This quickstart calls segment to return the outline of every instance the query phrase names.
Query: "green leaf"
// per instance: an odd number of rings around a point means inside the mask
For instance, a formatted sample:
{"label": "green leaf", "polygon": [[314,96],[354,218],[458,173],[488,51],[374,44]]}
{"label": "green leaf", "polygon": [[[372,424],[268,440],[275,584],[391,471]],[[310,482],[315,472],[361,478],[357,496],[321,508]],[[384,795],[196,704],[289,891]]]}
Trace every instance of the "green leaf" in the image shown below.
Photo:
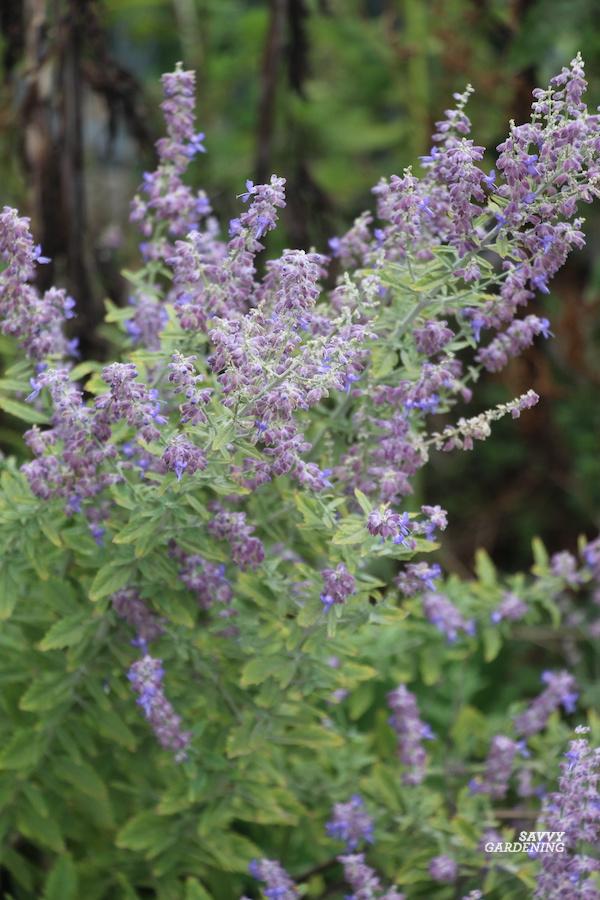
{"label": "green leaf", "polygon": [[475,556],[475,570],[478,578],[481,584],[490,587],[495,587],[497,583],[496,569],[487,552],[483,549],[478,549]]}
{"label": "green leaf", "polygon": [[243,668],[240,680],[240,685],[244,687],[261,684],[269,678],[286,675],[290,660],[279,656],[259,656],[249,661]]}
{"label": "green leaf", "polygon": [[44,424],[49,422],[48,417],[42,413],[27,404],[23,403],[0,396],[0,409],[2,409],[11,416],[32,424]]}
{"label": "green leaf", "polygon": [[221,869],[226,872],[247,872],[248,866],[252,859],[259,858],[261,854],[260,849],[248,839],[241,835],[223,830],[223,831],[202,837],[202,849],[210,853],[214,858]]}
{"label": "green leaf", "polygon": [[123,563],[109,562],[100,568],[96,574],[91,586],[89,595],[91,600],[95,602],[104,597],[114,593],[126,585],[132,577],[131,564]]}
{"label": "green leaf", "polygon": [[439,646],[435,644],[426,647],[422,650],[420,658],[420,670],[423,681],[427,686],[431,686],[437,683],[441,676],[441,660],[442,654]]}
{"label": "green leaf", "polygon": [[167,619],[175,624],[180,625],[186,628],[193,628],[196,620],[191,610],[186,603],[186,599],[172,594],[165,593],[157,595],[155,599],[155,604],[157,608]]}
{"label": "green leaf", "polygon": [[61,547],[62,543],[60,535],[56,528],[55,523],[50,518],[46,517],[44,518],[40,518],[39,523],[40,528],[43,533],[54,546]]}
{"label": "green leaf", "polygon": [[362,543],[369,538],[369,534],[363,522],[355,518],[345,520],[335,533],[332,539],[332,543],[336,545],[349,545]]}
{"label": "green leaf", "polygon": [[77,872],[72,859],[69,854],[63,854],[57,860],[46,880],[43,896],[44,900],[78,900],[78,883]]}
{"label": "green leaf", "polygon": [[[10,846],[6,845],[3,849],[2,854],[2,864],[10,873],[12,877],[26,892],[25,896],[34,896],[34,891],[33,887],[34,879],[37,873],[32,864]],[[12,895],[7,895],[7,899]]]}
{"label": "green leaf", "polygon": [[0,753],[0,769],[11,769],[15,770],[32,768],[40,761],[45,749],[45,741],[38,733],[32,733],[31,727],[26,730],[14,733]]}
{"label": "green leaf", "polygon": [[132,732],[119,716],[112,710],[106,709],[96,706],[90,714],[93,718],[94,727],[103,735],[109,739],[122,745],[129,750],[134,751],[136,745],[135,738]]}
{"label": "green leaf", "polygon": [[212,441],[211,450],[218,451],[226,447],[231,442],[234,436],[234,429],[232,425],[226,424],[228,425],[222,425],[218,427],[215,435]]}
{"label": "green leaf", "polygon": [[357,488],[354,492],[356,498],[363,512],[367,515],[372,511],[372,505],[366,496],[362,491]]}
{"label": "green leaf", "polygon": [[502,640],[498,629],[489,627],[482,630],[482,637],[484,652],[484,658],[486,662],[491,662],[496,658],[502,646]]}
{"label": "green leaf", "polygon": [[373,705],[375,693],[373,684],[367,683],[362,683],[350,696],[347,706],[350,717],[352,721],[356,721]]}
{"label": "green leaf", "polygon": [[107,796],[107,789],[93,767],[85,763],[76,763],[68,758],[53,759],[52,768],[59,779],[71,785],[78,791],[94,799],[105,800]]}
{"label": "green leaf", "polygon": [[185,895],[184,900],[213,900],[212,896],[208,893],[197,879],[191,877],[186,880],[185,889]]}
{"label": "green leaf", "polygon": [[146,851],[149,856],[155,855],[169,843],[173,840],[170,830],[166,824],[164,818],[150,811],[145,811],[134,816],[118,831],[116,838],[116,844],[118,848],[139,851]]}
{"label": "green leaf", "polygon": [[88,611],[82,611],[67,616],[54,623],[46,633],[38,645],[39,649],[45,652],[49,650],[60,649],[78,644],[82,639],[87,631],[95,624],[90,619]]}
{"label": "green leaf", "polygon": [[35,843],[39,843],[59,853],[64,851],[63,841],[56,817],[44,817],[27,801],[20,803],[17,816],[17,827],[21,833]]}
{"label": "green leaf", "polygon": [[547,572],[549,565],[549,557],[546,549],[543,543],[539,537],[534,537],[532,541],[532,549],[535,565],[537,568],[536,574],[540,575]]}
{"label": "green leaf", "polygon": [[18,583],[6,564],[0,569],[0,621],[10,618],[16,604],[19,594]]}
{"label": "green leaf", "polygon": [[154,518],[146,519],[140,523],[138,516],[113,537],[113,543],[118,544],[127,544],[134,543],[140,539],[152,534],[159,529],[160,523]]}
{"label": "green leaf", "polygon": [[36,677],[19,701],[19,709],[31,712],[37,712],[51,709],[65,701],[71,693],[71,686],[64,673],[61,671],[57,673],[46,673]]}

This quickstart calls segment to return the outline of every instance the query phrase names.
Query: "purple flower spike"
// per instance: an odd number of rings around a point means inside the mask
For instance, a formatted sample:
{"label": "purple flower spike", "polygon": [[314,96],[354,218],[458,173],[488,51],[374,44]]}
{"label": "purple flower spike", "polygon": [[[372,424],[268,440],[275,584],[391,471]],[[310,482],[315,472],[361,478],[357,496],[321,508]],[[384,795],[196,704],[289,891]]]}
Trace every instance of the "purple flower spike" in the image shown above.
{"label": "purple flower spike", "polygon": [[332,818],[326,825],[327,833],[332,837],[345,842],[348,850],[353,851],[364,841],[368,843],[373,843],[373,822],[366,810],[362,799],[359,795],[355,795],[346,803],[338,803],[334,805]]}
{"label": "purple flower spike", "polygon": [[161,746],[174,752],[176,761],[180,762],[186,759],[192,733],[181,730],[181,720],[166,697],[162,687],[162,680],[164,673],[161,660],[145,655],[142,659],[132,665],[127,676],[138,696],[138,703],[142,708]]}
{"label": "purple flower spike", "polygon": [[409,769],[403,775],[403,781],[407,784],[414,785],[422,783],[425,774],[426,754],[422,744],[422,740],[431,739],[433,735],[429,726],[420,719],[416,698],[403,684],[388,694],[388,704],[392,712],[390,723],[398,738],[398,754],[402,763]]}
{"label": "purple flower spike", "polygon": [[562,705],[568,715],[574,711],[578,694],[574,677],[566,671],[556,673],[550,672],[543,673],[542,680],[548,687],[537,697],[525,712],[515,718],[515,726],[518,733],[526,737],[541,731],[545,726],[550,715]]}

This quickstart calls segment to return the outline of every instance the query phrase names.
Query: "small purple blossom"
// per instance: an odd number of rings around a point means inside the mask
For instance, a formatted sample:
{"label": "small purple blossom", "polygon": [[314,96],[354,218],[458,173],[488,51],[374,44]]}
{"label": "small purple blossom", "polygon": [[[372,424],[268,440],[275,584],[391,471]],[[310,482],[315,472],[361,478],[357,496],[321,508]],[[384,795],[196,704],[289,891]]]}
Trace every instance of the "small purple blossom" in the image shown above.
{"label": "small purple blossom", "polygon": [[184,473],[191,475],[206,468],[207,464],[206,457],[203,451],[194,444],[183,434],[179,434],[170,440],[162,456],[161,460],[165,470],[172,471],[176,474],[177,480],[181,480]]}
{"label": "small purple blossom", "polygon": [[447,639],[451,643],[456,641],[461,631],[471,636],[475,634],[475,623],[471,620],[466,620],[450,600],[442,594],[434,591],[428,591],[423,595],[421,600],[424,612],[427,618]]}
{"label": "small purple blossom", "polygon": [[440,566],[436,563],[430,565],[424,562],[417,563],[409,563],[395,579],[395,583],[404,595],[409,596],[422,592],[426,589],[432,592],[435,588],[435,581],[441,577],[442,571]]}
{"label": "small purple blossom", "polygon": [[112,595],[111,600],[113,608],[118,616],[135,629],[137,635],[146,645],[161,636],[164,630],[164,621],[151,612],[136,590],[131,588],[124,588]]}
{"label": "small purple blossom", "polygon": [[320,596],[322,602],[327,609],[335,604],[343,604],[346,600],[355,590],[356,583],[354,578],[343,563],[339,563],[335,569],[327,568],[322,571],[323,585],[323,591]]}
{"label": "small purple blossom", "polygon": [[544,691],[533,701],[525,712],[515,718],[515,727],[518,733],[527,737],[541,731],[545,726],[550,715],[562,705],[566,713],[571,714],[574,710],[578,696],[577,687],[574,677],[566,671],[556,672],[544,672],[542,676],[542,682],[547,685]]}
{"label": "small purple blossom", "polygon": [[423,739],[432,739],[433,735],[429,726],[420,719],[416,698],[404,685],[401,685],[387,695],[388,705],[392,711],[392,715],[389,721],[398,738],[398,754],[403,764],[407,767],[407,771],[403,774],[403,781],[407,784],[414,785],[422,783],[425,774],[426,754],[422,744]]}
{"label": "small purple blossom", "polygon": [[347,803],[336,803],[333,808],[332,818],[326,825],[327,833],[332,837],[345,842],[348,851],[354,851],[362,841],[373,843],[373,822],[365,807],[364,802],[359,795],[354,795]]}
{"label": "small purple blossom", "polygon": [[491,621],[496,624],[503,620],[513,621],[517,621],[521,619],[528,613],[528,605],[523,601],[513,592],[505,592],[501,601],[497,608],[491,614]]}
{"label": "small purple blossom", "polygon": [[454,859],[447,855],[440,855],[431,859],[428,869],[431,878],[435,881],[446,883],[450,883],[456,880],[458,873],[458,865]]}
{"label": "small purple blossom", "polygon": [[134,690],[138,695],[138,701],[157,738],[162,747],[173,751],[177,762],[185,761],[192,734],[181,729],[181,719],[175,712],[171,704],[164,694],[162,683],[164,673],[161,660],[147,654],[131,666],[128,676]]}
{"label": "small purple blossom", "polygon": [[264,884],[263,892],[268,900],[297,900],[299,894],[292,880],[279,863],[274,860],[263,859],[252,861],[249,866],[249,871],[252,876]]}
{"label": "small purple blossom", "polygon": [[210,532],[217,538],[228,541],[231,548],[233,561],[241,568],[254,568],[264,560],[264,548],[260,540],[253,536],[254,526],[248,525],[246,521],[246,515],[242,512],[229,512],[218,508],[208,527]]}
{"label": "small purple blossom", "polygon": [[563,551],[553,555],[551,559],[551,571],[554,576],[563,580],[568,587],[576,588],[581,582],[581,577],[578,571],[578,565],[575,557],[567,551]]}
{"label": "small purple blossom", "polygon": [[489,752],[486,761],[485,770],[482,778],[474,780],[469,786],[474,793],[485,793],[496,799],[500,799],[505,796],[512,770],[514,758],[519,751],[523,752],[523,742],[517,742],[503,735],[497,735],[492,738]]}

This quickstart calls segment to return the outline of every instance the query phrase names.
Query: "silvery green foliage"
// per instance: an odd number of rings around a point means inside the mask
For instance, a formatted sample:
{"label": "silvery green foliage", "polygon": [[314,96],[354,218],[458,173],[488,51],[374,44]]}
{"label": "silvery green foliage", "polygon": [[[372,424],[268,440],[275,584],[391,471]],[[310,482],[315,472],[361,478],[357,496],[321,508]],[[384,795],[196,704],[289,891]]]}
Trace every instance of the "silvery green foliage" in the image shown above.
{"label": "silvery green foliage", "polygon": [[[44,262],[24,220],[8,207],[0,216],[0,309],[3,331],[17,341],[23,356],[0,383],[0,406],[32,425],[24,437],[33,457],[20,468],[3,459],[0,528],[1,703],[0,804],[2,887],[12,898],[234,898],[262,883],[267,898],[332,896],[344,877],[353,897],[425,897],[449,884],[472,896],[526,897],[552,870],[531,859],[488,859],[479,847],[487,829],[512,830],[505,810],[527,798],[535,816],[574,724],[593,703],[587,641],[600,636],[600,550],[597,540],[549,560],[539,544],[532,576],[501,579],[483,553],[473,582],[447,577],[428,558],[448,522],[440,505],[415,503],[412,482],[433,453],[472,449],[502,414],[516,418],[539,399],[532,391],[485,413],[460,415],[454,407],[469,403],[482,369],[496,371],[551,327],[545,318],[518,314],[584,240],[576,205],[597,197],[600,126],[582,102],[584,72],[579,57],[534,99],[531,123],[511,128],[493,173],[480,168],[483,152],[468,136],[467,91],[439,124],[420,179],[411,170],[376,186],[377,216],[366,213],[323,254],[288,249],[258,274],[256,258],[285,204],[285,180],[277,176],[240,194],[240,214],[223,233],[203,192],[193,193],[183,181],[187,165],[204,146],[194,127],[194,75],[179,68],[163,78],[167,136],[157,144],[159,161],[134,200],[131,219],[141,227],[143,266],[133,275],[131,307],[107,311],[123,350],[117,362],[72,364],[64,326],[74,303],[58,290],[39,296],[32,283],[35,265]],[[541,634],[554,641],[558,664],[543,675],[530,663],[521,686],[509,680],[489,697],[495,666],[510,667],[520,642]],[[575,841],[569,847],[574,872],[584,871]],[[501,750],[501,774],[490,769]],[[573,792],[566,772],[559,789]]]}

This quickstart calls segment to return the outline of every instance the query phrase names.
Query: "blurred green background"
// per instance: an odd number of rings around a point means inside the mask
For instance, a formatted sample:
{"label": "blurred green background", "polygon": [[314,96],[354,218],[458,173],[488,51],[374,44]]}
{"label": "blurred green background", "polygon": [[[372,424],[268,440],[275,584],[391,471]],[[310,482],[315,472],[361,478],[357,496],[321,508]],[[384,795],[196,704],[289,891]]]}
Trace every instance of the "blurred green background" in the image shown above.
{"label": "blurred green background", "polygon": [[[428,149],[432,124],[468,81],[477,89],[469,109],[477,142],[488,146],[488,168],[510,118],[526,119],[531,89],[543,84],[581,49],[587,64],[590,106],[600,103],[600,24],[595,0],[247,0],[5,0],[0,7],[3,76],[0,92],[0,166],[3,200],[32,216],[35,234],[54,264],[41,272],[42,288],[52,279],[67,286],[79,301],[78,323],[84,354],[111,352],[96,336],[104,298],[128,301],[120,269],[135,264],[136,236],[127,226],[128,202],[145,169],[153,168],[153,142],[161,132],[159,76],[179,59],[198,73],[198,127],[206,133],[207,154],[192,166],[191,180],[204,187],[223,222],[233,215],[246,177],[260,180],[275,172],[288,180],[288,207],[267,251],[274,254],[284,246],[326,247],[328,238],[345,230],[359,212],[372,205],[370,189],[381,176],[398,172]],[[498,376],[486,378],[475,401],[476,411],[534,387],[543,402],[520,420],[499,423],[493,438],[469,454],[434,457],[419,488],[423,496],[448,508],[452,522],[443,550],[446,567],[466,574],[476,546],[485,546],[504,569],[514,570],[530,563],[530,538],[539,533],[552,551],[574,547],[578,533],[594,534],[600,524],[600,367],[597,350],[600,345],[600,213],[586,208],[588,247],[569,262],[540,306],[551,319],[555,339],[532,349]],[[0,436],[7,450],[20,452],[17,423],[3,419]]]}

